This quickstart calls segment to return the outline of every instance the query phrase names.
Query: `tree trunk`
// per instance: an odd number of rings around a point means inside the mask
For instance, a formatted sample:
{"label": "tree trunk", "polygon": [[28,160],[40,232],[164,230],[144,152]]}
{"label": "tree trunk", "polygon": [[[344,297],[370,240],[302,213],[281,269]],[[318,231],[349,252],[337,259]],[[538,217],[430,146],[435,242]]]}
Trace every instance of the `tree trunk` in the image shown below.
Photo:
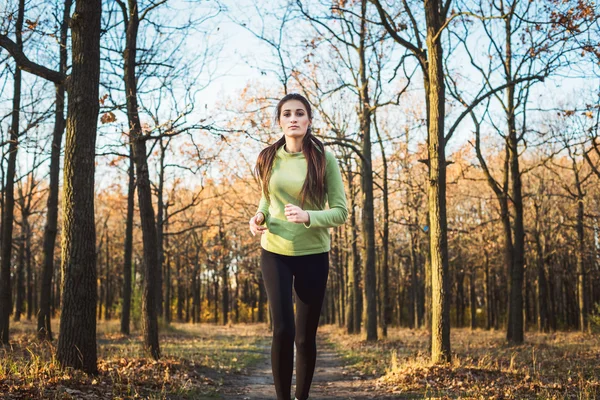
{"label": "tree trunk", "polygon": [[158,268],[157,239],[156,225],[152,202],[152,196],[149,175],[145,139],[142,134],[138,110],[137,97],[136,60],[137,48],[137,37],[139,25],[138,5],[136,0],[128,0],[128,16],[126,36],[126,47],[124,53],[124,74],[128,119],[136,169],[138,200],[143,238],[143,248],[145,271],[142,301],[142,309],[144,346],[155,360],[160,359],[160,349],[158,336],[157,305],[157,283],[160,279]]}
{"label": "tree trunk", "polygon": [[383,174],[383,225],[382,248],[382,257],[383,257],[381,273],[383,295],[382,299],[383,303],[381,327],[382,327],[382,335],[387,338],[387,326],[391,321],[391,309],[392,305],[390,301],[389,288],[389,210],[388,187],[388,168],[384,145],[375,120],[375,127],[380,145],[380,149],[382,154]]}
{"label": "tree trunk", "polygon": [[225,233],[222,228],[223,223],[221,218],[220,220],[219,233],[223,253],[221,259],[221,269],[222,267],[221,275],[223,288],[222,295],[221,303],[222,317],[222,324],[227,326],[229,314],[229,271],[228,267],[229,261],[227,254],[228,248],[227,239],[226,241]]}
{"label": "tree trunk", "polygon": [[361,313],[362,305],[360,302],[361,296],[360,285],[360,264],[358,248],[358,238],[356,216],[356,199],[354,195],[353,174],[351,164],[349,162],[347,175],[350,195],[350,223],[348,227],[351,233],[350,238],[351,253],[349,265],[348,292],[348,299],[346,323],[348,334],[355,334],[360,333],[361,329]]}
{"label": "tree trunk", "polygon": [[167,255],[166,258],[164,269],[163,268],[164,274],[165,298],[164,305],[163,304],[164,319],[166,323],[170,323],[172,320],[171,308],[172,290],[171,267],[171,260],[169,255]]}
{"label": "tree trunk", "polygon": [[469,290],[470,300],[469,299],[470,306],[470,324],[471,330],[475,330],[477,325],[476,320],[476,312],[477,306],[476,302],[475,279],[476,273],[472,266],[469,275]]}
{"label": "tree trunk", "polygon": [[431,267],[432,271],[432,363],[451,362],[450,334],[448,260],[447,233],[446,200],[446,165],[444,128],[445,106],[445,91],[441,39],[438,35],[445,19],[441,14],[441,3],[437,0],[425,1],[425,10],[427,26],[427,47],[429,54],[427,75],[429,80],[427,95],[429,102],[428,146],[429,162],[429,202]]}
{"label": "tree trunk", "polygon": [[[63,133],[66,125],[64,116],[65,96],[65,85],[61,83],[55,85],[56,98],[55,103],[55,116],[50,161],[50,174],[49,192],[47,200],[47,211],[46,222],[44,231],[42,279],[40,297],[40,306],[37,323],[38,339],[52,341],[51,318],[51,303],[52,279],[54,272],[54,253],[56,241],[57,230],[60,160]],[[59,62],[59,71],[64,74],[67,70],[67,35],[70,17],[70,12],[73,0],[65,0],[62,23],[60,29]]]}
{"label": "tree trunk", "polygon": [[[15,68],[14,79],[14,86],[11,119],[9,153],[4,188],[4,195],[2,207],[1,247],[0,272],[0,343],[9,345],[9,335],[10,313],[12,309],[11,288],[11,263],[14,210],[14,185],[19,137],[19,127],[21,96],[21,68]],[[19,50],[23,50],[22,33],[24,16],[25,0],[19,0],[19,6],[15,29],[16,43]]]}
{"label": "tree trunk", "polygon": [[20,321],[22,313],[24,312],[25,278],[25,251],[24,238],[22,235],[19,241],[18,261],[17,262],[16,279],[17,277],[16,287],[16,300],[15,311],[13,317],[14,321],[16,322]]}
{"label": "tree trunk", "polygon": [[484,285],[484,299],[486,314],[486,330],[490,330],[492,325],[493,313],[493,307],[492,294],[491,281],[489,269],[489,257],[487,251],[488,250],[484,250],[485,254],[483,283]]}
{"label": "tree trunk", "polygon": [[362,150],[362,174],[361,178],[363,201],[363,210],[362,215],[364,248],[364,290],[366,302],[366,323],[367,341],[377,340],[377,317],[376,272],[374,210],[373,191],[373,174],[371,162],[371,134],[370,136],[372,111],[370,104],[369,90],[367,74],[367,66],[365,58],[365,43],[367,34],[366,17],[367,0],[362,0],[361,13],[360,43],[358,48],[360,62],[359,73],[361,87],[359,88],[360,106],[360,131],[363,137]]}
{"label": "tree trunk", "polygon": [[132,256],[133,234],[133,224],[135,185],[134,164],[132,144],[128,144],[130,166],[128,170],[128,192],[127,207],[126,226],[124,246],[123,277],[123,301],[121,319],[121,333],[128,335],[130,334],[131,296],[132,298]]}
{"label": "tree trunk", "polygon": [[110,313],[111,305],[111,290],[110,279],[111,275],[110,270],[110,260],[109,255],[110,251],[109,244],[108,230],[106,230],[105,235],[106,248],[105,251],[106,263],[105,272],[106,280],[105,278],[106,290],[104,317],[105,321],[108,321],[111,317],[111,311]]}
{"label": "tree trunk", "polygon": [[[523,288],[524,266],[524,240],[523,207],[521,183],[521,175],[519,166],[518,137],[516,129],[515,102],[515,87],[512,85],[507,88],[507,105],[506,109],[508,134],[507,141],[509,153],[511,181],[511,197],[514,208],[514,239],[512,264],[510,272],[510,288],[509,315],[507,335],[508,341],[515,344],[523,343],[524,337],[523,312]],[[510,83],[512,79],[512,45],[511,40],[512,34],[511,17],[505,18],[506,44],[505,54],[506,58],[506,81]]]}
{"label": "tree trunk", "polygon": [[[585,332],[587,329],[587,321],[586,292],[586,278],[584,264],[585,241],[584,232],[584,211],[583,196],[580,196],[577,200],[577,220],[576,224],[577,238],[577,242],[576,259],[577,265],[576,269],[577,273],[577,294],[579,317],[579,328],[581,332]],[[581,193],[581,188],[578,184],[578,188]]]}
{"label": "tree trunk", "polygon": [[177,284],[177,318],[179,322],[183,322],[184,299],[183,275],[181,269],[180,255],[176,255],[176,262]]}
{"label": "tree trunk", "polygon": [[32,234],[28,219],[28,215],[24,216],[25,232],[25,262],[27,274],[26,282],[27,288],[27,320],[30,321],[32,316],[35,312],[36,309],[34,301],[34,297],[35,287],[34,283],[32,267],[31,262],[31,236]]}
{"label": "tree trunk", "polygon": [[159,169],[157,191],[157,235],[158,245],[157,249],[158,253],[158,261],[157,276],[159,280],[156,284],[157,290],[157,312],[159,316],[164,314],[165,320],[170,322],[171,318],[170,313],[165,309],[170,306],[170,304],[164,305],[163,294],[163,274],[165,258],[164,245],[164,230],[165,216],[166,212],[163,198],[165,166],[164,164],[166,152],[162,139],[159,140],[160,150]]}
{"label": "tree trunk", "polygon": [[62,248],[61,263],[62,277],[62,303],[57,358],[63,367],[72,367],[83,370],[88,373],[97,373],[96,326],[95,312],[97,299],[96,284],[97,275],[96,266],[96,238],[94,214],[94,195],[95,149],[99,102],[100,50],[100,25],[102,4],[100,0],[89,0],[85,2],[77,2],[71,22],[72,34],[72,72],[70,82],[66,141],[64,163]]}

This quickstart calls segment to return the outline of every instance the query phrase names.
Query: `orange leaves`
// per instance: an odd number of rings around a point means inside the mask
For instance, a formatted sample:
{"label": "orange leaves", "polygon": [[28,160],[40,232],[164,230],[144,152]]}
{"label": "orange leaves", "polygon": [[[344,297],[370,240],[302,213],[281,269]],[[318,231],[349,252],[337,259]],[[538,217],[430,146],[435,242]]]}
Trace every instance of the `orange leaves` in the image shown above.
{"label": "orange leaves", "polygon": [[[565,10],[551,11],[550,18],[551,25],[553,30],[557,30],[562,27],[569,33],[576,33],[580,32],[580,25],[586,21],[592,21],[596,18],[595,3],[591,1],[577,0],[576,4]],[[554,3],[558,5],[561,4],[576,3],[573,1],[564,1],[560,2],[555,0]]]}
{"label": "orange leaves", "polygon": [[114,113],[109,111],[103,114],[100,119],[101,123],[104,124],[110,123],[116,121],[116,117]]}
{"label": "orange leaves", "polygon": [[38,25],[39,21],[34,21],[27,19],[26,18],[25,22],[27,26],[27,29],[32,30],[36,29]]}

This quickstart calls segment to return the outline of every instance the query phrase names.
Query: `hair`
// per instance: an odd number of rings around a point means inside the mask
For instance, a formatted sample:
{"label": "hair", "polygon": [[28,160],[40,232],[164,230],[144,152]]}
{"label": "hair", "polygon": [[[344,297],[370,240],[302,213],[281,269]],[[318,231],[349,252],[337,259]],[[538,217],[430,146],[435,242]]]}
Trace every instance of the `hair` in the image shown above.
{"label": "hair", "polygon": [[[301,197],[301,202],[300,207],[303,208],[306,200],[318,206],[324,206],[326,189],[325,174],[326,162],[324,144],[313,135],[309,126],[302,142],[302,150],[307,162],[307,171],[306,178],[300,193]],[[261,183],[262,191],[266,198],[269,199],[269,190],[268,188],[271,176],[273,164],[277,150],[285,144],[285,134],[274,143],[261,151],[258,157],[254,171]],[[282,107],[287,101],[296,100],[302,102],[306,109],[309,119],[312,121],[313,116],[310,104],[306,98],[297,93],[290,93],[283,97],[278,103],[276,109],[275,121],[279,123]]]}

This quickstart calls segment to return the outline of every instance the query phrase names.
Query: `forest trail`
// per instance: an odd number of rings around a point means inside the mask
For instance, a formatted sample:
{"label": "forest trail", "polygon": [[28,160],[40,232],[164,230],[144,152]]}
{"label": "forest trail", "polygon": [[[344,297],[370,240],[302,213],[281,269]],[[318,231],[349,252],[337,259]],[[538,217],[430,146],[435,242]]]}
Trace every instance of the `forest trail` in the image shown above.
{"label": "forest trail", "polygon": [[[344,361],[335,351],[326,333],[318,332],[317,337],[317,362],[309,399],[322,400],[400,399],[399,395],[386,394],[376,388],[373,378],[358,376],[354,374],[344,365]],[[265,346],[260,350],[264,356],[254,367],[249,370],[247,375],[237,375],[224,385],[224,392],[221,399],[228,400],[274,400],[276,397],[271,368],[270,353],[270,346]],[[295,388],[295,370],[292,380],[292,395]]]}

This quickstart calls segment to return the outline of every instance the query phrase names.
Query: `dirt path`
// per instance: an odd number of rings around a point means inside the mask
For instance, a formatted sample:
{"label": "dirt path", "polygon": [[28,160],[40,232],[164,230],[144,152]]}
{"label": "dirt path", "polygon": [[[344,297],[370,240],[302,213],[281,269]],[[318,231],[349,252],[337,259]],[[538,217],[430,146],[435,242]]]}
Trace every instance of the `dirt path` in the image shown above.
{"label": "dirt path", "polygon": [[[335,352],[326,339],[326,334],[318,333],[318,350],[315,374],[311,388],[310,395],[310,400],[325,400],[394,399],[398,399],[398,395],[392,396],[378,392],[372,379],[360,379],[349,372],[341,358]],[[271,369],[270,354],[270,348],[266,347],[260,350],[265,357],[246,375],[239,375],[234,378],[236,382],[231,382],[225,385],[221,399],[228,400],[274,400],[276,397]],[[295,373],[292,379],[292,395],[295,387]]]}

